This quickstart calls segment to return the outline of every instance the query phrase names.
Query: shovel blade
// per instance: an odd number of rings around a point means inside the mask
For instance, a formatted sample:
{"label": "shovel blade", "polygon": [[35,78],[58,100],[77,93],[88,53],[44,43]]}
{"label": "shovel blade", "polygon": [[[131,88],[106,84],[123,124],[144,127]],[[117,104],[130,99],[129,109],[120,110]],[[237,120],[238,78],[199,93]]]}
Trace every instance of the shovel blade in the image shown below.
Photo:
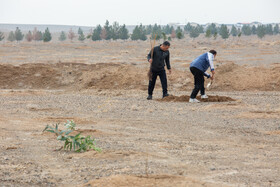
{"label": "shovel blade", "polygon": [[207,89],[209,89],[211,87],[212,83],[212,81],[207,84]]}

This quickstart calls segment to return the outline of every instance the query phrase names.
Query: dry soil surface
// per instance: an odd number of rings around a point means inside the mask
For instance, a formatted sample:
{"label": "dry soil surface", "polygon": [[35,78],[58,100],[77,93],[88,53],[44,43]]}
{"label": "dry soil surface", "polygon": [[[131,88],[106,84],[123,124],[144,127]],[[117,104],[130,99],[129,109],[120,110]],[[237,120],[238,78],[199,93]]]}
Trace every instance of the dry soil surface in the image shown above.
{"label": "dry soil surface", "polygon": [[[280,48],[279,35],[260,40],[252,38],[221,40],[206,40],[202,38],[195,40],[185,39],[181,41],[172,41],[171,58],[173,73],[168,76],[169,91],[172,96],[162,99],[160,84],[158,80],[154,94],[154,100],[147,102],[147,76],[148,66],[145,57],[149,49],[149,42],[115,41],[110,42],[62,43],[2,43],[0,49],[0,186],[7,186],[280,186],[280,79],[279,52]],[[210,98],[198,104],[187,103],[193,85],[193,79],[188,69],[189,63],[198,55],[212,48],[217,49],[218,55],[215,63],[217,73],[211,89],[206,91]],[[78,130],[81,134],[94,136],[102,152],[89,151],[82,153],[76,153],[72,151],[58,150],[64,144],[56,140],[55,136],[48,132],[42,132],[46,125],[63,124],[67,120],[75,120]]]}

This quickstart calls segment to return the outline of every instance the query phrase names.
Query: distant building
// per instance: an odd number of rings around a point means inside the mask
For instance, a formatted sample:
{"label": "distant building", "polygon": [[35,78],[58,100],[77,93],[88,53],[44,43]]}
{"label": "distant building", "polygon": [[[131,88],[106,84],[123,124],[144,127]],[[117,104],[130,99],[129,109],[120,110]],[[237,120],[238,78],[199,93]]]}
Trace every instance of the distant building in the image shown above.
{"label": "distant building", "polygon": [[168,25],[173,26],[176,30],[177,27],[184,28],[185,24],[179,23],[168,23]]}
{"label": "distant building", "polygon": [[245,25],[249,25],[251,27],[255,26],[256,27],[259,25],[263,24],[259,22],[252,22],[250,23],[237,23],[236,26],[237,28],[241,28]]}
{"label": "distant building", "polygon": [[199,24],[194,22],[190,22],[190,25],[194,27],[198,26]]}
{"label": "distant building", "polygon": [[260,25],[262,25],[262,23],[258,22],[254,22],[250,23],[250,26],[253,27],[253,26],[258,27]]}
{"label": "distant building", "polygon": [[[213,23],[208,23],[204,25],[202,25],[204,28],[205,29]],[[214,23],[216,27],[220,27],[220,24],[216,23]]]}

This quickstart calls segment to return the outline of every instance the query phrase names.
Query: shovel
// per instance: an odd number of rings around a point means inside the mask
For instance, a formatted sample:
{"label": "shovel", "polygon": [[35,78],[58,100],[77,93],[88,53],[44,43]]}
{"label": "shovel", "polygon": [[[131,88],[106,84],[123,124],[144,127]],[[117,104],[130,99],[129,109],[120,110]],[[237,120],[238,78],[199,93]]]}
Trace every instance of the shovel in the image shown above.
{"label": "shovel", "polygon": [[213,83],[212,79],[207,85],[207,89],[211,89],[210,88]]}
{"label": "shovel", "polygon": [[[155,37],[153,43],[153,45],[151,41],[150,40],[151,48],[151,59],[153,59],[153,53],[155,45],[156,37],[157,37],[157,33],[156,32]],[[147,74],[150,81],[152,81],[152,65],[151,63],[150,68]]]}

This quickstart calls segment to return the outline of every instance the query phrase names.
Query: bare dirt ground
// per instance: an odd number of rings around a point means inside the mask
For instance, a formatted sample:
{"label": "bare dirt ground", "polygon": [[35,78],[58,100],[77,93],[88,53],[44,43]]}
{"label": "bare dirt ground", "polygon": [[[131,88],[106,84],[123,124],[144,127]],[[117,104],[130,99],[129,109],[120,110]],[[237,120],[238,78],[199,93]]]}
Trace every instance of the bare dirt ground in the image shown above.
{"label": "bare dirt ground", "polygon": [[[168,76],[169,90],[172,96],[161,100],[161,88],[158,80],[153,101],[147,101],[147,73],[148,67],[145,58],[150,46],[149,42],[115,41],[111,42],[61,43],[31,43],[23,42],[18,44],[2,43],[0,49],[0,186],[7,186],[280,186],[280,70],[279,62],[280,40],[278,35],[261,40],[251,37],[225,41],[219,40],[207,40],[200,38],[196,40],[187,39],[172,42],[171,55],[172,74]],[[213,48],[219,52],[215,64],[217,68],[217,75],[211,89],[206,91],[211,97],[205,102],[190,105],[187,100],[193,86],[193,80],[188,68],[189,63],[198,55]],[[96,137],[98,147],[102,148],[101,154],[94,151],[78,153],[63,150],[55,151],[63,145],[50,133],[42,131],[47,124],[63,123],[67,120],[75,120],[81,133]]]}

